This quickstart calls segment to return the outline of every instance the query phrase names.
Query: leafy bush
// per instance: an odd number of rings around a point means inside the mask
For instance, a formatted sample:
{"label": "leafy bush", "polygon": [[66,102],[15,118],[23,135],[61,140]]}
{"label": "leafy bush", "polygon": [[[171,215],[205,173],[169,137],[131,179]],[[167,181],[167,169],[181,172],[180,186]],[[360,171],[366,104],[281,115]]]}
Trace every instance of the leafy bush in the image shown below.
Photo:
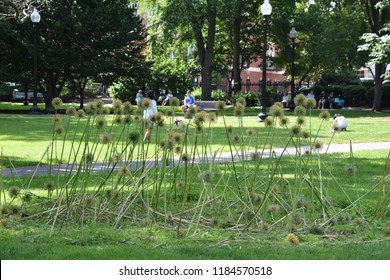
{"label": "leafy bush", "polygon": [[213,91],[211,95],[212,95],[212,99],[218,101],[225,101],[229,98],[228,97],[227,93],[221,90],[215,90],[217,91]]}
{"label": "leafy bush", "polygon": [[[390,84],[386,83],[385,83],[382,88],[383,92],[382,99],[382,106],[390,106]],[[366,91],[366,97],[369,103],[372,104],[374,99],[375,88],[373,87]]]}
{"label": "leafy bush", "polygon": [[142,88],[137,85],[129,81],[120,81],[113,84],[113,85],[109,87],[109,95],[114,98],[117,98],[123,101],[129,101],[134,102],[135,96],[139,88]]}
{"label": "leafy bush", "polygon": [[364,105],[367,104],[366,91],[367,91],[365,87],[360,85],[351,85],[343,87],[343,95],[346,101],[346,104],[350,106]]}
{"label": "leafy bush", "polygon": [[235,93],[232,97],[232,103],[235,104],[238,98],[241,97],[245,98],[246,102],[246,106],[251,107],[255,106],[259,106],[261,104],[261,100],[260,95],[258,92],[253,92],[247,91],[249,92],[239,92]]}

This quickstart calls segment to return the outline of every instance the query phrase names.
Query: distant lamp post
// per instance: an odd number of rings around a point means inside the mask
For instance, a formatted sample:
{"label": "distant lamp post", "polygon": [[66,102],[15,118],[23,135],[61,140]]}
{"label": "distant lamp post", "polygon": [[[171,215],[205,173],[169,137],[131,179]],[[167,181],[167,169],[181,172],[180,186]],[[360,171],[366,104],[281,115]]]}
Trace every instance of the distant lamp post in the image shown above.
{"label": "distant lamp post", "polygon": [[290,104],[292,109],[294,106],[295,88],[295,79],[294,75],[295,67],[295,40],[297,36],[297,32],[294,26],[292,28],[289,35],[292,41],[292,55],[291,74],[291,100]]}
{"label": "distant lamp post", "polygon": [[268,16],[270,16],[272,12],[272,7],[269,2],[268,0],[265,0],[261,7],[261,13],[263,16],[264,22],[263,47],[262,78],[262,86],[261,107],[261,111],[258,116],[259,117],[259,121],[264,121],[267,116],[266,113],[267,99],[268,101],[266,85],[267,79],[266,81],[267,61],[267,34]]}
{"label": "distant lamp post", "polygon": [[31,109],[31,114],[39,114],[39,109],[37,103],[37,84],[38,80],[37,75],[37,31],[36,31],[38,23],[40,22],[41,18],[41,17],[38,11],[34,8],[32,13],[31,13],[30,17],[33,27],[34,46],[33,59],[33,81],[34,85],[33,92],[33,105]]}

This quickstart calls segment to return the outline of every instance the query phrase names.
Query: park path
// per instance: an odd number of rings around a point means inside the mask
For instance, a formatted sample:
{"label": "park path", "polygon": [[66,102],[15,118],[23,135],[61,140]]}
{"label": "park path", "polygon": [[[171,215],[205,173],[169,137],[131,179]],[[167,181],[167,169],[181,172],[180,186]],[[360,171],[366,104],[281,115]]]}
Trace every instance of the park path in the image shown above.
{"label": "park path", "polygon": [[[335,153],[350,152],[351,150],[354,152],[368,150],[390,150],[390,142],[371,142],[369,143],[338,144],[333,144],[324,147],[317,152],[322,153]],[[32,176],[47,175],[49,170],[49,165],[40,165],[36,166],[31,166],[12,168],[2,168],[1,170],[3,178],[4,177]],[[274,148],[271,152],[274,156],[285,155],[295,155],[295,147],[290,147],[285,150],[282,148]],[[51,167],[52,175],[58,171],[61,173],[69,172],[69,170],[77,170],[77,167],[73,166],[72,169],[67,163],[59,166],[55,165]],[[215,155],[214,160],[216,162],[229,162],[233,160],[230,152],[224,152]],[[103,166],[103,163],[97,163],[92,167],[91,171],[102,171],[103,167],[106,171],[108,166]],[[211,155],[206,158],[196,158],[195,163],[204,162],[211,162],[212,157]],[[135,169],[141,165],[141,163],[137,161],[133,161],[129,167],[131,169]],[[257,151],[250,151],[245,153],[245,159],[249,159],[252,153],[256,152],[258,153],[263,151],[259,150]],[[270,158],[270,153],[269,149],[266,149],[263,154],[263,158]],[[242,155],[237,153],[233,155],[235,161],[242,160]],[[155,159],[150,159],[147,163],[148,168],[155,165]],[[174,164],[179,162],[178,158],[174,158]],[[306,147],[301,147],[302,151],[304,151]]]}

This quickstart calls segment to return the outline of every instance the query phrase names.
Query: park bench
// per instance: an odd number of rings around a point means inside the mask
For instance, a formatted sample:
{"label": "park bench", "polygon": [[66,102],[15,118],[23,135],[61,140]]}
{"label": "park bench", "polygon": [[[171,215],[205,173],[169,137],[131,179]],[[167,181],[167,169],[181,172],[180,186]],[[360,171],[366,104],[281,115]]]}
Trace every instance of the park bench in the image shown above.
{"label": "park bench", "polygon": [[219,101],[207,101],[199,100],[201,101],[196,101],[195,103],[197,106],[199,111],[216,111],[216,106],[218,102]]}

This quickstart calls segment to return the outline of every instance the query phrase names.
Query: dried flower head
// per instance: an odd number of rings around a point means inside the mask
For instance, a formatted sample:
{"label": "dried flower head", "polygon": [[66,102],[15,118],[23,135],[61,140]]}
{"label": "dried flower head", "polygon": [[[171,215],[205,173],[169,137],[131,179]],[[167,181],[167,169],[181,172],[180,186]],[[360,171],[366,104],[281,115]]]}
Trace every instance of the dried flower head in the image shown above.
{"label": "dried flower head", "polygon": [[181,154],[182,150],[181,146],[175,146],[175,151],[173,151],[177,154]]}
{"label": "dried flower head", "polygon": [[169,109],[165,112],[165,116],[170,117],[174,117],[175,115],[175,111],[171,109]]}
{"label": "dried flower head", "polygon": [[147,98],[143,98],[140,103],[140,108],[142,109],[146,109],[151,107],[152,105],[151,99]]}
{"label": "dried flower head", "polygon": [[301,93],[301,94],[295,96],[294,98],[294,102],[296,106],[304,106],[305,104],[306,97],[305,95]]}
{"label": "dried flower head", "polygon": [[301,126],[297,124],[292,125],[289,129],[289,131],[290,135],[294,136],[298,137],[296,136],[300,136],[301,130]]}
{"label": "dried flower head", "polygon": [[267,127],[272,127],[274,123],[274,118],[273,116],[269,116],[265,118],[264,121],[264,126]]}
{"label": "dried flower head", "polygon": [[235,144],[240,144],[241,142],[241,136],[239,135],[234,135],[232,138],[232,142]]}
{"label": "dried flower head", "polygon": [[61,124],[62,122],[62,117],[58,115],[55,115],[53,118],[54,125],[55,124]]}
{"label": "dried flower head", "polygon": [[190,159],[190,155],[186,153],[183,153],[181,156],[181,160],[184,162],[188,162]]}
{"label": "dried flower head", "polygon": [[296,106],[294,110],[294,114],[297,116],[306,116],[306,110],[304,106],[300,105],[299,105],[297,106]]}
{"label": "dried flower head", "polygon": [[55,97],[54,99],[53,97],[52,104],[52,105],[56,110],[59,109],[60,105],[61,107],[63,103],[61,98],[57,97]]}
{"label": "dried flower head", "polygon": [[94,159],[94,154],[92,153],[87,153],[85,154],[84,154],[82,158],[84,162],[88,163],[92,163]]}
{"label": "dried flower head", "polygon": [[112,137],[111,135],[107,133],[104,133],[100,135],[99,140],[100,138],[100,143],[104,144],[108,144],[112,141]]}
{"label": "dried flower head", "polygon": [[270,205],[269,205],[267,210],[270,214],[274,215],[279,213],[280,211],[280,206],[276,204],[272,204]]}
{"label": "dried flower head", "polygon": [[236,105],[238,103],[243,105],[245,108],[246,104],[246,99],[243,97],[239,97],[236,101]]}
{"label": "dried flower head", "polygon": [[133,108],[132,104],[128,101],[127,100],[124,104],[123,102],[123,111],[125,114],[129,114],[132,113],[133,109]]}
{"label": "dried flower head", "polygon": [[321,150],[323,147],[323,143],[321,141],[317,140],[313,143],[313,148],[316,150]]}
{"label": "dried flower head", "polygon": [[255,132],[253,128],[248,128],[246,131],[247,135],[251,137],[252,136],[256,133]]}
{"label": "dried flower head", "polygon": [[112,160],[114,163],[118,163],[122,161],[122,154],[120,153],[116,153],[112,155]]}
{"label": "dried flower head", "polygon": [[66,111],[66,115],[70,116],[74,116],[76,115],[76,111],[75,107],[71,106],[67,108]]}
{"label": "dried flower head", "polygon": [[304,104],[306,108],[313,109],[317,108],[316,107],[316,100],[313,98],[306,98],[305,100],[305,104]]}
{"label": "dried flower head", "polygon": [[271,105],[270,111],[270,115],[276,118],[279,118],[284,116],[284,111],[283,107],[280,106],[276,104],[275,103],[272,107]]}
{"label": "dried flower head", "polygon": [[169,104],[171,106],[180,106],[180,100],[176,97],[172,97],[174,98],[170,99]]}
{"label": "dried flower head", "polygon": [[98,111],[98,113],[101,113],[103,109],[104,105],[104,102],[100,99],[99,98],[96,102],[96,107]]}
{"label": "dried flower head", "polygon": [[216,104],[216,110],[219,111],[224,111],[226,107],[226,102],[224,101],[218,101]]}
{"label": "dried flower head", "polygon": [[136,144],[140,141],[140,136],[141,138],[140,132],[136,131],[133,131],[129,132],[128,138],[131,143]]}
{"label": "dried flower head", "polygon": [[200,172],[198,175],[198,179],[203,182],[208,183],[212,181],[214,174],[210,171],[203,171],[205,172]]}
{"label": "dried flower head", "polygon": [[301,136],[303,137],[301,138],[308,139],[309,139],[311,134],[310,133],[309,131],[302,131]]}
{"label": "dried flower head", "polygon": [[297,236],[295,234],[291,233],[290,233],[286,236],[286,239],[291,245],[295,245],[299,244],[299,240]]}
{"label": "dried flower head", "polygon": [[85,110],[86,114],[91,116],[92,115],[96,115],[98,112],[98,110],[96,102],[90,102],[85,105]]}
{"label": "dried flower head", "polygon": [[296,123],[301,126],[304,126],[306,122],[306,118],[303,116],[298,116],[297,120],[296,118]]}
{"label": "dried flower head", "polygon": [[32,199],[32,195],[31,193],[27,193],[23,195],[22,200],[23,202],[27,202],[27,203],[31,201]]}
{"label": "dried flower head", "polygon": [[83,109],[79,109],[76,114],[78,118],[84,118],[86,114],[84,110]]}
{"label": "dried flower head", "polygon": [[112,107],[114,110],[114,112],[116,112],[121,109],[122,105],[122,101],[119,99],[113,99],[112,103]]}
{"label": "dried flower head", "polygon": [[234,107],[234,116],[239,117],[243,117],[245,109],[245,106],[242,104],[237,102],[235,106]]}
{"label": "dried flower head", "polygon": [[330,112],[327,110],[323,111],[321,111],[320,115],[319,113],[319,118],[325,120],[329,120],[331,117]]}
{"label": "dried flower head", "polygon": [[125,124],[129,124],[128,125],[132,123],[132,116],[130,115],[125,115],[124,119],[123,117],[123,121]]}
{"label": "dried flower head", "polygon": [[124,119],[122,115],[116,115],[114,120],[115,124],[120,125],[124,123]]}
{"label": "dried flower head", "polygon": [[65,131],[64,127],[61,125],[57,125],[55,128],[55,133],[58,135],[62,135]]}
{"label": "dried flower head", "polygon": [[256,161],[260,160],[261,158],[261,153],[259,152],[253,152],[249,154],[251,155],[250,156],[251,160]]}
{"label": "dried flower head", "polygon": [[230,135],[233,131],[233,126],[232,125],[228,125],[226,128],[227,131]]}
{"label": "dried flower head", "polygon": [[206,113],[203,111],[200,112],[195,114],[195,116],[194,121],[196,125],[202,125],[206,120]]}
{"label": "dried flower head", "polygon": [[345,173],[349,176],[354,176],[356,173],[356,166],[352,165],[348,165],[344,167]]}
{"label": "dried flower head", "polygon": [[107,106],[104,106],[102,109],[102,114],[108,115],[111,114],[111,108]]}
{"label": "dried flower head", "polygon": [[44,184],[44,188],[49,192],[50,192],[54,191],[55,187],[55,186],[53,182],[45,182]]}
{"label": "dried flower head", "polygon": [[206,115],[207,120],[211,123],[215,123],[217,121],[217,117],[215,113],[213,112],[211,112]]}
{"label": "dried flower head", "polygon": [[104,116],[97,116],[95,120],[95,125],[97,129],[101,129],[105,127],[107,123],[107,122]]}
{"label": "dried flower head", "polygon": [[15,198],[19,195],[20,191],[20,189],[18,187],[14,186],[10,187],[8,190],[8,194],[11,198]]}
{"label": "dried flower head", "polygon": [[127,169],[128,168],[123,166],[118,169],[118,174],[121,178],[122,177],[126,176],[130,174],[129,170]]}
{"label": "dried flower head", "polygon": [[288,125],[289,121],[289,118],[285,116],[284,116],[280,118],[279,117],[279,122],[280,126],[284,127]]}

